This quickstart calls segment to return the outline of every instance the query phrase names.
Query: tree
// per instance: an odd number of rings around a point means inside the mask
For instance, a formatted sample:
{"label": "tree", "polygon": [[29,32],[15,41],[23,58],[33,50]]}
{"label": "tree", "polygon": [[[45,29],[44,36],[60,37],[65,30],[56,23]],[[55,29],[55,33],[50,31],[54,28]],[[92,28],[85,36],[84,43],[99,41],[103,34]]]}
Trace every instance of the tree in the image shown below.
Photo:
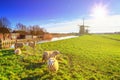
{"label": "tree", "polygon": [[35,26],[30,26],[29,29],[29,31],[32,36],[35,35],[44,35],[42,34],[46,33],[46,31],[43,27],[42,29],[39,25],[33,25]]}
{"label": "tree", "polygon": [[28,31],[27,26],[21,23],[17,23],[16,25],[16,29],[18,29],[13,31],[15,33],[20,33],[22,35],[28,34]]}
{"label": "tree", "polygon": [[28,27],[25,25],[21,23],[18,23],[16,26],[17,30],[13,31],[21,34],[28,34],[32,35],[32,37],[35,35],[42,35],[46,33],[46,31],[43,27],[42,29],[39,25],[28,26]]}
{"label": "tree", "polygon": [[26,25],[22,24],[23,23],[19,23],[17,24],[16,25],[17,29],[22,31],[26,31],[27,28]]}
{"label": "tree", "polygon": [[3,35],[3,40],[5,40],[5,38],[6,34],[10,33],[10,29],[11,31],[10,27],[10,23],[8,19],[4,17],[1,17],[0,20],[0,33],[4,34]]}
{"label": "tree", "polygon": [[44,35],[42,34],[46,33],[46,31],[43,27],[42,29],[39,25],[34,25],[33,28],[34,26],[34,31],[35,35]]}

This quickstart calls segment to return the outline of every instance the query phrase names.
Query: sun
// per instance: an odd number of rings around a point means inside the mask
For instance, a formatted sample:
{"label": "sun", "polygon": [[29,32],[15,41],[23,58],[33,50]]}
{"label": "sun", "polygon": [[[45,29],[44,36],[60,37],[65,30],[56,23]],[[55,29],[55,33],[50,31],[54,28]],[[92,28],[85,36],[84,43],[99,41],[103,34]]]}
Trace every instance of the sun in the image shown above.
{"label": "sun", "polygon": [[91,16],[93,16],[95,18],[105,18],[108,14],[107,6],[102,4],[98,4],[93,7]]}

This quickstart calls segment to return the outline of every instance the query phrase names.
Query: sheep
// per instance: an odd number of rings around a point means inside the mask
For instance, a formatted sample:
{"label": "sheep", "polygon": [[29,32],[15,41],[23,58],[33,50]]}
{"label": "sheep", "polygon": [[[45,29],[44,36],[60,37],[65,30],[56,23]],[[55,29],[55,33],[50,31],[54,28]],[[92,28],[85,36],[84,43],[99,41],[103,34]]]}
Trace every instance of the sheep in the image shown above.
{"label": "sheep", "polygon": [[36,44],[35,42],[29,42],[28,45],[29,46],[33,48],[37,45]]}
{"label": "sheep", "polygon": [[16,42],[14,46],[16,48],[14,49],[21,48],[25,45],[24,44],[23,42]]}
{"label": "sheep", "polygon": [[57,56],[60,52],[56,50],[54,51],[45,51],[43,54],[42,58],[42,62],[44,62],[45,60],[45,62],[51,57],[52,57],[56,58],[56,54]]}
{"label": "sheep", "polygon": [[54,58],[52,57],[48,59],[48,64],[47,62],[48,70],[52,72],[56,72],[58,70],[59,66],[58,61]]}
{"label": "sheep", "polygon": [[16,48],[14,52],[15,54],[20,55],[21,53],[21,49],[20,48]]}

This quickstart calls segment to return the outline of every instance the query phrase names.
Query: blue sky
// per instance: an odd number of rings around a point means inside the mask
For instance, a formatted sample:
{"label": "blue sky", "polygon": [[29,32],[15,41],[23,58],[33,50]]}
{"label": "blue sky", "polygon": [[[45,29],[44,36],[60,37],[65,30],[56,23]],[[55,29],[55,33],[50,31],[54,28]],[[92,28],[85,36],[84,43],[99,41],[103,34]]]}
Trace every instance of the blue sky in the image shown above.
{"label": "blue sky", "polygon": [[[100,24],[101,23],[97,24],[95,23],[93,24],[90,14],[91,14],[91,10],[94,5],[97,4],[101,3],[107,5],[107,7],[109,11],[109,20],[116,16],[116,15],[119,16],[120,12],[120,8],[119,3],[120,5],[120,0],[0,0],[0,16],[6,17],[10,20],[13,27],[14,27],[16,23],[20,22],[26,25],[35,25],[37,24],[44,28],[49,32],[77,32],[78,30],[78,24],[82,24],[82,18],[84,17],[87,25],[94,26],[94,27]],[[96,28],[98,29],[95,31],[102,32],[98,30],[101,27]],[[91,28],[93,30],[89,30],[91,31],[95,30]],[[118,25],[115,26],[119,26],[119,23]],[[113,31],[115,31],[114,29]],[[95,24],[97,25],[94,25]]]}

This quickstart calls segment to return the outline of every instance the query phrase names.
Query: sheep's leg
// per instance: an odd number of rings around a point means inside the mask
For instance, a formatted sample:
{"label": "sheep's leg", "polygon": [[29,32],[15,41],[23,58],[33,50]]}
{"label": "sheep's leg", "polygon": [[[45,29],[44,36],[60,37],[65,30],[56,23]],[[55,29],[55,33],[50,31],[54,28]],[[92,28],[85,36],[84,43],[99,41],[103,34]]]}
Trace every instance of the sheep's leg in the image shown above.
{"label": "sheep's leg", "polygon": [[42,57],[42,62],[44,62],[44,59]]}

